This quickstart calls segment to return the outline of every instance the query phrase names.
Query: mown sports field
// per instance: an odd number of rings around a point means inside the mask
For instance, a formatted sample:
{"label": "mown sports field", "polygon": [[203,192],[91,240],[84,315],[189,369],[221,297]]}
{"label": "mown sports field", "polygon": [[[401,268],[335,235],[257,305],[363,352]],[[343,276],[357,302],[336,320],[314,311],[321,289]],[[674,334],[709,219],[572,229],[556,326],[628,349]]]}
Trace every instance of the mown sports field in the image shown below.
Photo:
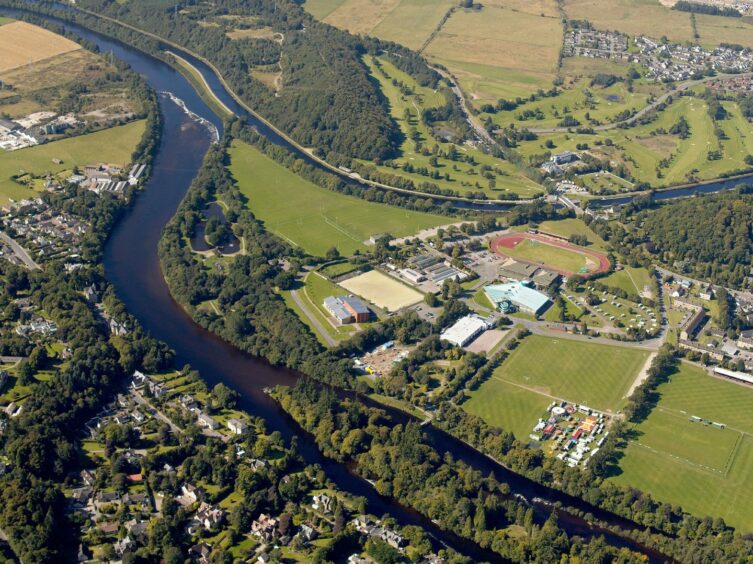
{"label": "mown sports field", "polygon": [[[619,464],[620,474],[612,479],[619,484],[637,487],[662,501],[680,505],[686,510],[698,516],[720,517],[743,532],[753,532],[753,491],[748,485],[753,472],[753,389],[711,376],[697,366],[684,363],[669,381],[658,388],[659,402],[647,419],[636,427],[637,435],[629,444]],[[690,421],[691,415],[725,424],[725,429]]]}
{"label": "mown sports field", "polygon": [[609,261],[605,255],[596,251],[576,246],[561,240],[532,233],[513,232],[499,237],[491,241],[491,249],[497,254],[510,257],[534,264],[538,264],[566,275],[578,274],[587,275],[608,271],[610,265]]}
{"label": "mown sports field", "polygon": [[533,335],[526,338],[480,388],[471,393],[471,399],[463,404],[464,409],[481,417],[490,424],[512,431],[519,438],[525,438],[546,407],[555,399],[563,399],[604,411],[617,412],[625,402],[625,396],[636,377],[646,363],[648,352],[636,349],[566,339]]}
{"label": "mown sports field", "polygon": [[263,154],[253,146],[235,140],[229,151],[230,159],[230,170],[241,191],[248,199],[248,205],[257,218],[264,222],[267,229],[311,254],[324,255],[328,249],[334,246],[343,254],[350,255],[356,250],[366,248],[365,242],[372,234],[389,233],[397,237],[412,235],[423,229],[449,223],[448,218],[437,215],[417,212],[370,202],[361,199],[340,194],[320,187],[302,178]]}

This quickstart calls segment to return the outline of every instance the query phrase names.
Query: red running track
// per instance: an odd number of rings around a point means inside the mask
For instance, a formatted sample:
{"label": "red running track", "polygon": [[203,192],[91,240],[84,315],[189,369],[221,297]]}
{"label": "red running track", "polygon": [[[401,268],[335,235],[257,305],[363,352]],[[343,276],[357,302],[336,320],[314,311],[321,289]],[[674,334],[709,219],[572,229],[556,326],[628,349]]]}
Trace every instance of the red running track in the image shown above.
{"label": "red running track", "polygon": [[493,252],[503,256],[511,256],[502,249],[513,249],[520,243],[526,240],[534,240],[544,244],[565,249],[580,254],[585,255],[595,260],[598,264],[597,268],[586,273],[574,273],[551,267],[547,265],[513,257],[517,260],[531,264],[540,264],[563,275],[568,276],[575,274],[588,276],[602,273],[608,271],[611,265],[607,257],[600,253],[580,247],[559,239],[540,234],[535,234],[523,232],[517,232],[500,236],[493,240],[490,245]]}

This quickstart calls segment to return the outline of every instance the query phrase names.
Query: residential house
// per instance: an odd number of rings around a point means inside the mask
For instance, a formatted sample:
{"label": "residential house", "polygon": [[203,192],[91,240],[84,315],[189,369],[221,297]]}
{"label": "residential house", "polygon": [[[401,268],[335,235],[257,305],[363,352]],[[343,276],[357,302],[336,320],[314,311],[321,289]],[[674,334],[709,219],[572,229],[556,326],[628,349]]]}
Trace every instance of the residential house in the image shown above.
{"label": "residential house", "polygon": [[203,501],[196,514],[195,519],[197,519],[206,530],[213,530],[221,525],[225,516],[225,512],[217,506],[213,506]]}
{"label": "residential house", "polygon": [[185,501],[184,505],[190,505],[198,501],[203,499],[205,495],[203,488],[194,485],[190,483],[186,483],[181,488],[181,495],[178,499]]}
{"label": "residential house", "polygon": [[251,534],[266,542],[272,541],[278,532],[279,520],[269,515],[263,513],[252,523],[251,530]]}
{"label": "residential house", "polygon": [[202,412],[198,415],[197,420],[198,425],[207,429],[214,430],[218,429],[220,426],[219,422],[207,414]]}
{"label": "residential house", "polygon": [[233,434],[240,435],[244,434],[247,430],[248,426],[245,422],[235,418],[232,418],[227,421],[227,427]]}
{"label": "residential house", "polygon": [[312,508],[315,510],[325,514],[332,512],[333,504],[333,498],[325,493],[321,493],[313,496],[312,501]]}
{"label": "residential house", "polygon": [[312,541],[316,539],[319,535],[318,531],[310,525],[306,523],[300,524],[298,535],[303,541],[307,543]]}
{"label": "residential house", "polygon": [[118,506],[121,504],[121,497],[120,493],[116,492],[109,492],[99,491],[95,497],[94,504],[95,507],[99,512],[103,506],[109,506],[113,505]]}
{"label": "residential house", "polygon": [[753,350],[753,331],[749,330],[745,331],[742,331],[737,341],[737,345],[740,349],[749,350]]}
{"label": "residential house", "polygon": [[114,545],[115,553],[121,556],[136,549],[136,543],[131,539],[129,535],[126,535],[124,538],[118,541]]}
{"label": "residential house", "polygon": [[212,546],[204,542],[202,542],[191,547],[188,552],[190,558],[192,562],[196,562],[199,564],[208,564],[210,561],[210,557],[212,550]]}

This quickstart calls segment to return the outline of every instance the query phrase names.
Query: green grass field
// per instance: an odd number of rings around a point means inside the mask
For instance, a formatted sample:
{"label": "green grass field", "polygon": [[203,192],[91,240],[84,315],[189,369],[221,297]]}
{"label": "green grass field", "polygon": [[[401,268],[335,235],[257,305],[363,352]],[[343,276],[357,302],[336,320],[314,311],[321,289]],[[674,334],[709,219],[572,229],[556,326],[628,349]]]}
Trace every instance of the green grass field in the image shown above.
{"label": "green grass field", "polygon": [[[576,304],[568,299],[567,297],[563,296],[565,308],[565,314],[568,314],[572,316],[576,319],[580,319],[583,314],[582,309]],[[561,319],[559,318],[561,307],[555,302],[546,311],[544,315],[544,321],[557,322]]]}
{"label": "green grass field", "polygon": [[13,22],[14,20],[11,18],[0,16],[0,25],[2,25]]}
{"label": "green grass field", "polygon": [[[576,273],[580,272],[588,267],[586,256],[563,248],[550,245],[535,240],[527,239],[518,244],[513,248],[508,248],[500,249],[507,255],[527,261],[544,264],[556,269],[569,272]],[[593,268],[598,267],[598,264],[592,264]]]}
{"label": "green grass field", "polygon": [[374,203],[327,190],[307,181],[260,152],[253,146],[235,141],[229,152],[231,161],[230,169],[242,192],[248,199],[249,207],[257,217],[265,223],[267,229],[309,253],[322,255],[333,245],[343,254],[352,254],[355,250],[366,248],[364,243],[372,234],[389,233],[396,236],[411,235],[422,229],[448,223],[448,218]]}
{"label": "green grass field", "polygon": [[[538,229],[543,232],[553,234],[562,237],[569,237],[572,235],[581,235],[585,236],[590,245],[588,247],[597,250],[605,250],[606,244],[603,239],[588,227],[582,220],[574,218],[568,218],[563,220],[551,221],[544,221],[538,225]],[[523,231],[529,228],[526,226],[521,226],[518,230]]]}
{"label": "green grass field", "polygon": [[653,281],[651,275],[647,269],[643,268],[637,268],[626,266],[622,270],[614,272],[608,276],[598,281],[611,287],[622,289],[628,293],[640,295],[646,285],[651,285],[653,288]]}
{"label": "green grass field", "polygon": [[648,358],[646,351],[623,347],[533,335],[527,338],[495,372],[492,379],[499,379],[524,386],[533,391],[574,402],[586,404],[595,409],[616,411],[623,405],[625,394]]}
{"label": "green grass field", "polygon": [[[660,401],[648,418],[637,426],[638,437],[630,443],[620,463],[621,474],[612,479],[621,484],[634,486],[650,493],[660,500],[678,505],[698,516],[723,517],[726,522],[745,532],[753,532],[753,514],[749,509],[753,501],[753,493],[747,485],[753,470],[753,389],[711,377],[698,367],[684,363],[669,381],[659,387]],[[691,415],[723,423],[728,427],[724,430],[689,421]]]}
{"label": "green grass field", "polygon": [[[13,181],[11,177],[24,171],[38,177],[48,173],[55,174],[71,170],[75,166],[102,162],[125,165],[129,163],[133,151],[143,135],[145,124],[144,120],[89,134],[10,152],[0,152],[0,203],[6,203],[10,197],[16,200],[34,196],[35,192],[30,188]],[[58,165],[52,162],[53,158],[60,159],[64,162]]]}
{"label": "green grass field", "polygon": [[547,397],[493,377],[488,380],[478,389],[470,393],[470,399],[463,404],[463,408],[470,413],[480,417],[489,424],[512,432],[518,439],[523,440],[532,432],[532,428],[543,414],[552,400]]}

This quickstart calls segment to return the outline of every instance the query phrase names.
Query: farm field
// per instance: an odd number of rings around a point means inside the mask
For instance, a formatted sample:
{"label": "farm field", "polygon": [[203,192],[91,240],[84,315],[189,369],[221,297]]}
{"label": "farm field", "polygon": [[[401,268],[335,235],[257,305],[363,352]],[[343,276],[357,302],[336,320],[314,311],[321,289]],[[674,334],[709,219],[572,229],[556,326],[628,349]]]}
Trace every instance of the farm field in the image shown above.
{"label": "farm field", "polygon": [[0,40],[0,72],[46,59],[50,57],[64,53],[81,49],[79,45],[72,41],[40,27],[23,22],[17,21],[4,24]]}
{"label": "farm field", "polygon": [[306,0],[304,4],[304,8],[316,18],[322,20],[334,10],[344,3],[345,0]]}
{"label": "farm field", "polygon": [[[542,187],[519,173],[511,163],[493,157],[471,146],[451,144],[437,144],[428,128],[420,118],[420,112],[424,109],[442,106],[445,102],[442,94],[417,84],[415,80],[383,58],[375,59],[366,56],[365,61],[372,75],[379,83],[383,93],[390,102],[391,115],[400,127],[404,135],[404,140],[400,148],[401,156],[391,162],[394,166],[381,166],[380,170],[412,180],[416,186],[426,182],[431,182],[443,188],[454,190],[462,194],[482,191],[492,198],[504,198],[508,192],[523,197],[532,197],[542,192]],[[458,156],[455,160],[441,156],[436,156],[436,167],[431,162],[434,146],[440,149],[446,154],[452,146]],[[481,173],[481,166],[488,166],[494,177],[494,187]],[[415,172],[416,168],[439,172],[442,178],[435,178]],[[391,82],[394,78],[412,90],[413,94],[407,95]],[[425,147],[431,151],[427,156],[420,150]],[[408,163],[415,171],[408,171],[403,168]],[[461,158],[473,158],[474,164],[466,162]],[[363,162],[363,166],[373,166],[372,163]]]}
{"label": "farm field", "polygon": [[[53,174],[71,170],[75,166],[82,166],[86,164],[103,162],[124,165],[129,163],[133,151],[143,135],[145,122],[141,120],[93,133],[10,152],[0,152],[0,202],[7,203],[9,198],[18,199],[34,196],[34,191],[13,181],[11,177],[23,171],[39,176],[49,172]],[[64,162],[58,165],[52,162],[53,158],[60,159]]]}
{"label": "farm field", "polygon": [[480,417],[489,424],[511,432],[520,440],[525,441],[538,419],[545,411],[552,401],[549,397],[530,391],[492,376],[477,389],[469,393],[470,397],[462,406],[467,412]]}
{"label": "farm field", "polygon": [[569,19],[589,20],[596,29],[618,31],[631,35],[637,35],[644,34],[658,39],[665,36],[674,41],[693,41],[693,34],[689,13],[672,10],[663,6],[657,0],[564,0],[564,11]]}
{"label": "farm field", "polygon": [[304,7],[315,17],[337,27],[356,33],[372,35],[402,44],[413,49],[419,49],[431,35],[451,7],[457,4],[451,0],[306,0]]}
{"label": "farm field", "polygon": [[700,44],[708,48],[712,48],[717,46],[723,42],[737,44],[753,48],[753,25],[748,21],[743,18],[733,18],[696,14],[696,25],[700,38]]}
{"label": "farm field", "polygon": [[421,301],[423,297],[421,293],[376,270],[372,270],[341,282],[340,286],[347,291],[362,297],[382,309],[393,312]]}
{"label": "farm field", "polygon": [[551,396],[586,405],[599,410],[616,412],[623,405],[625,394],[648,358],[648,352],[636,349],[572,340],[533,335],[526,338],[504,363],[494,373],[493,378],[524,386],[532,392],[537,392],[551,401]]}
{"label": "farm field", "polygon": [[72,106],[68,98],[73,88],[77,89],[75,109],[74,113],[90,123],[95,121],[104,126],[109,120],[118,121],[138,111],[138,107],[126,85],[117,74],[116,69],[102,57],[85,49],[76,49],[29,64],[25,64],[8,70],[0,71],[0,81],[13,89],[0,90],[0,111],[13,118],[22,117],[37,111],[68,113]]}
{"label": "farm field", "polygon": [[[554,16],[542,16],[540,11],[535,12],[522,8],[514,10],[497,3],[483,6],[480,10],[459,9],[453,13],[439,32],[433,38],[424,52],[427,56],[442,63],[457,76],[461,86],[475,104],[494,103],[501,97],[512,94],[507,83],[512,83],[512,90],[526,90],[530,93],[540,87],[545,89],[549,87],[556,74],[559,49],[562,43],[563,30],[559,19]],[[479,81],[467,76],[469,64],[476,65]],[[485,67],[502,71],[497,75],[483,72]]]}
{"label": "farm field", "polygon": [[[684,362],[669,381],[658,387],[659,402],[647,419],[637,426],[638,437],[630,442],[620,463],[620,474],[613,478],[615,482],[640,488],[660,500],[679,505],[696,515],[720,517],[743,532],[753,532],[753,515],[749,510],[753,497],[746,485],[753,468],[753,389],[712,377],[699,367]],[[691,415],[726,424],[726,429],[689,421]]]}
{"label": "farm field", "polygon": [[351,255],[355,250],[366,248],[364,243],[372,234],[389,233],[396,236],[412,235],[422,229],[448,223],[448,219],[441,216],[417,212],[374,203],[326,190],[302,178],[263,154],[251,145],[235,141],[229,151],[231,171],[254,214],[266,224],[266,228],[309,253],[323,255],[334,245],[341,253]]}

